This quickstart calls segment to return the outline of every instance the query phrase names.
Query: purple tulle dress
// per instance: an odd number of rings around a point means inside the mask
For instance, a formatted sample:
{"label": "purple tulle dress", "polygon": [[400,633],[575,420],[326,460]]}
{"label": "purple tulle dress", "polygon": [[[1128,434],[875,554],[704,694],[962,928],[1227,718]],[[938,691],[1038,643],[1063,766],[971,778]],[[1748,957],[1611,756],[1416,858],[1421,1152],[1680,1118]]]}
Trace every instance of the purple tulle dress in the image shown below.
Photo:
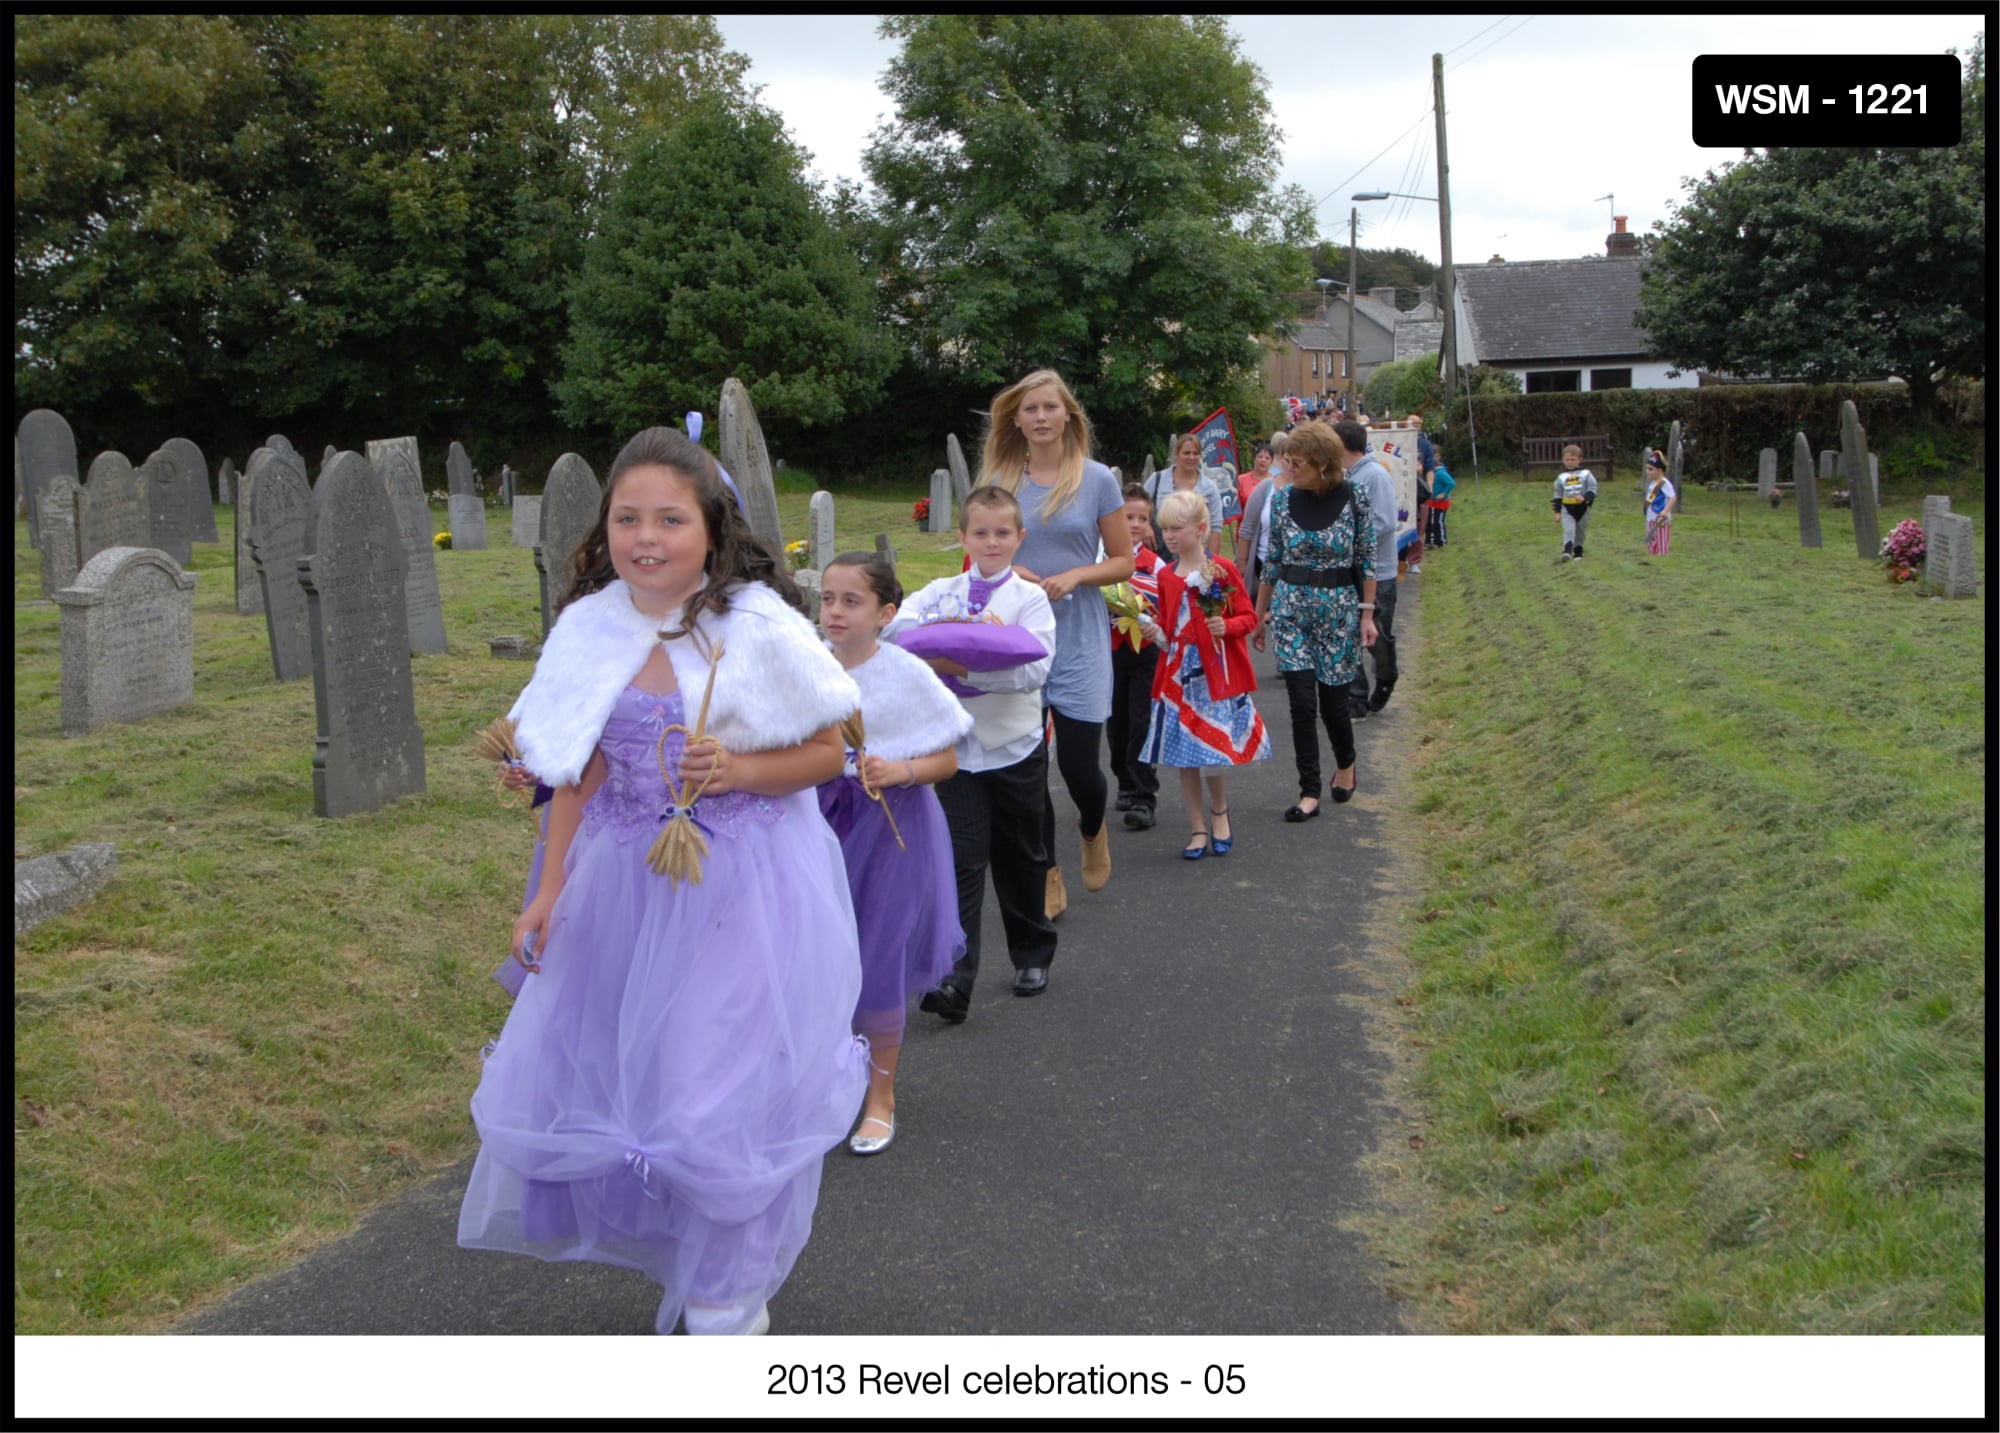
{"label": "purple tulle dress", "polygon": [[967,945],[956,911],[956,884],[950,835],[939,800],[931,786],[889,787],[882,793],[904,843],[900,848],[880,805],[866,795],[857,777],[843,776],[818,788],[819,808],[841,843],[858,928],[862,977],[852,1028],[878,1050],[900,1047],[909,1001],[948,976]]}
{"label": "purple tulle dress", "polygon": [[[523,1252],[548,1260],[591,1260],[640,1269],[664,1286],[655,1328],[670,1333],[690,1300],[745,1329],[787,1276],[809,1233],[825,1153],[847,1137],[867,1088],[867,1045],[848,1030],[861,982],[853,913],[839,848],[808,791],[777,799],[734,793],[701,801],[694,812],[709,841],[700,884],[675,885],[645,864],[667,806],[656,750],[662,728],[683,721],[681,698],[625,689],[599,740],[609,768],[572,841],[540,973],[527,981],[487,1059],[470,1110],[483,1143],[460,1211],[460,1246]],[[676,732],[665,743],[667,769],[675,768],[684,739]]]}

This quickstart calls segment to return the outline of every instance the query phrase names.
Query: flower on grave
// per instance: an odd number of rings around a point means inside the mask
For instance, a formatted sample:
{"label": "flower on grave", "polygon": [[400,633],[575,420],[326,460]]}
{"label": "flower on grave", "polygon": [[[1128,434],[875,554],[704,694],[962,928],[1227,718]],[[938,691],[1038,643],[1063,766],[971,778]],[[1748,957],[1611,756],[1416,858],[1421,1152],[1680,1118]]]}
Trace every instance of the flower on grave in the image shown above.
{"label": "flower on grave", "polygon": [[803,539],[797,539],[785,544],[785,557],[790,568],[795,571],[804,569],[807,565],[810,554],[809,543]]}
{"label": "flower on grave", "polygon": [[[1906,519],[1898,524],[1882,542],[1878,556],[1890,570],[1892,582],[1907,581],[1923,563],[1927,550],[1924,531],[1919,521]],[[1899,570],[1905,575],[1896,575]]]}
{"label": "flower on grave", "polygon": [[916,501],[912,510],[912,518],[914,522],[920,525],[927,523],[930,517],[931,506],[929,497],[923,497]]}
{"label": "flower on grave", "polygon": [[452,546],[452,536],[450,530],[444,530],[436,533],[432,540],[435,548],[442,550],[450,550]]}

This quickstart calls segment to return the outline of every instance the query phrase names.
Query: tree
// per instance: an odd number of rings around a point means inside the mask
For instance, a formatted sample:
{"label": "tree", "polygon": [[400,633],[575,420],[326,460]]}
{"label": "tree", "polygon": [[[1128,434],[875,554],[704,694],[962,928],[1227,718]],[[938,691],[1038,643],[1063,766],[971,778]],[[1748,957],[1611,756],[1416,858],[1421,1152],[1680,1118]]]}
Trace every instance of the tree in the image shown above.
{"label": "tree", "polygon": [[[1962,143],[1950,149],[1782,149],[1758,152],[1687,185],[1689,198],[1649,239],[1637,318],[1655,354],[1679,366],[1825,382],[1894,374],[1906,379],[1914,406],[1927,412],[1943,378],[1984,374],[1986,362],[1985,138],[1982,126],[1967,125]],[[1983,111],[1983,47],[1975,46],[1965,72],[1965,112]]]}
{"label": "tree", "polygon": [[904,15],[884,21],[881,32],[904,42],[884,81],[898,111],[867,152],[866,165],[879,191],[883,263],[896,314],[922,358],[946,383],[992,390],[1043,364],[1061,371],[1087,407],[1107,451],[1136,452],[1157,432],[1263,364],[1256,335],[1290,331],[1287,293],[1307,284],[1311,214],[1302,192],[1273,192],[1279,136],[1269,122],[1264,82],[1220,19],[1142,15]]}
{"label": "tree", "polygon": [[[1399,299],[1405,294],[1435,289],[1438,265],[1409,249],[1372,250],[1362,246],[1355,249],[1355,288],[1364,296],[1377,287],[1391,287],[1397,290]],[[1348,248],[1342,241],[1322,239],[1313,248],[1312,261],[1315,278],[1328,278],[1344,288],[1348,281]]]}
{"label": "tree", "polygon": [[758,106],[711,98],[696,102],[676,127],[639,138],[616,182],[575,289],[562,373],[553,387],[569,423],[625,433],[696,408],[712,410],[723,381],[733,374],[747,385],[765,427],[781,435],[837,423],[876,401],[895,356],[891,336],[877,326],[869,280],[803,174],[803,156],[786,140],[779,117]]}

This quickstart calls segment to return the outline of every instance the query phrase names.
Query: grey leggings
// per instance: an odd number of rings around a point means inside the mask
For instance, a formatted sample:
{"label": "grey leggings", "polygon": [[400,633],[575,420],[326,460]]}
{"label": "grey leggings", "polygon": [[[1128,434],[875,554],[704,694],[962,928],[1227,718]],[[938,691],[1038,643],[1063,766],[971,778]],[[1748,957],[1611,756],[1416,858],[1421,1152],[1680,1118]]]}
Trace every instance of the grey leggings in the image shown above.
{"label": "grey leggings", "polygon": [[1583,546],[1585,531],[1589,516],[1589,507],[1579,508],[1573,511],[1566,506],[1561,513],[1565,548],[1580,551]]}

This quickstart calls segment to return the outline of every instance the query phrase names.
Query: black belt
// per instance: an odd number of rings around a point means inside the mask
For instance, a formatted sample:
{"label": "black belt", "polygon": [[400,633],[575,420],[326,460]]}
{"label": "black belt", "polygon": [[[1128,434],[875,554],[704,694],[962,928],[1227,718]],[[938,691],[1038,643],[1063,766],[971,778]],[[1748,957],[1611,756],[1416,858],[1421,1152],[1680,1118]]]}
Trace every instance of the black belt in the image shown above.
{"label": "black belt", "polygon": [[1360,584],[1356,568],[1352,566],[1328,569],[1315,568],[1286,563],[1280,567],[1278,573],[1280,580],[1293,584],[1329,588],[1349,586],[1358,588]]}

